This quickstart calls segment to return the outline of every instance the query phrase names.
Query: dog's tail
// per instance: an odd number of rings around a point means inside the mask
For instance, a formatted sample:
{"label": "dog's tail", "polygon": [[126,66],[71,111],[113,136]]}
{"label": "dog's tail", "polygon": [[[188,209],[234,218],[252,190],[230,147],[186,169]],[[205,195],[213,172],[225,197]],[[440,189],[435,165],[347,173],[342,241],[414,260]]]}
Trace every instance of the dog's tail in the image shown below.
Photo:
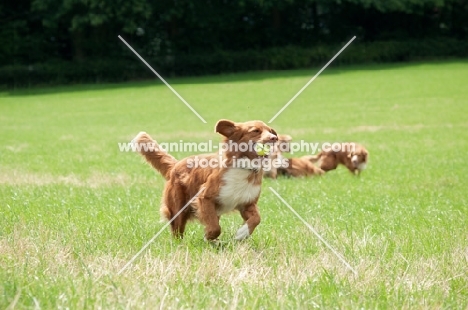
{"label": "dog's tail", "polygon": [[169,176],[172,169],[177,162],[175,158],[162,149],[156,141],[151,138],[146,132],[141,132],[131,141],[135,151],[139,152],[153,168],[160,172],[163,177],[167,180],[169,179]]}

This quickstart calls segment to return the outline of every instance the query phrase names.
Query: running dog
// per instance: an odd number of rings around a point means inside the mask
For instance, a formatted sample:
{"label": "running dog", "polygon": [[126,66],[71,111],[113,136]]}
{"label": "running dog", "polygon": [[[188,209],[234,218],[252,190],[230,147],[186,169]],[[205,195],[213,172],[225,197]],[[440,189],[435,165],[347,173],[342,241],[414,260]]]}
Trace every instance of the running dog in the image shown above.
{"label": "running dog", "polygon": [[[258,155],[255,149],[227,148],[215,154],[193,155],[179,161],[160,148],[156,141],[144,132],[140,132],[131,142],[152,147],[140,148],[140,153],[152,167],[156,169],[167,181],[164,188],[161,207],[161,213],[167,220],[171,220],[171,230],[174,237],[182,239],[188,219],[198,219],[205,228],[204,233],[205,240],[214,241],[221,235],[220,216],[234,210],[239,211],[244,221],[243,226],[237,231],[235,239],[241,240],[249,237],[260,222],[260,216],[257,204],[261,192],[262,174],[262,165],[258,166],[253,162],[264,159],[267,155]],[[251,121],[239,123],[228,120],[219,120],[215,127],[215,131],[223,136],[224,143],[237,144],[260,144],[275,143],[278,139],[276,131],[261,121]],[[209,164],[218,162],[218,166],[208,165],[193,165],[202,160]],[[246,165],[240,167],[235,164],[241,158]],[[176,217],[174,216],[188,204],[187,208]],[[191,199],[199,193],[196,199]]]}
{"label": "running dog", "polygon": [[355,175],[359,175],[366,167],[368,162],[369,157],[369,153],[364,146],[356,143],[342,143],[340,150],[336,151],[331,150],[325,151],[321,151],[316,155],[310,155],[305,157],[311,162],[315,164],[321,169],[326,172],[336,169],[339,164],[345,165],[349,171]]}

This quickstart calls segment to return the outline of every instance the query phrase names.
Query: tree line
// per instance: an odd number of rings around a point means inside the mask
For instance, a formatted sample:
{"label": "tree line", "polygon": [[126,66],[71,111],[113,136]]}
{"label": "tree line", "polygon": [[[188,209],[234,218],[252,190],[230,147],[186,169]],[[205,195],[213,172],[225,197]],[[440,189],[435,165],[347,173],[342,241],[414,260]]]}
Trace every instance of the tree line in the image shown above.
{"label": "tree line", "polygon": [[[235,57],[236,53],[271,51],[293,47],[302,50],[319,46],[333,46],[348,40],[356,34],[358,42],[369,45],[375,42],[409,42],[450,39],[452,43],[466,40],[468,32],[468,1],[464,0],[194,0],[190,1],[170,0],[4,0],[0,5],[0,66],[29,65],[59,62],[80,63],[105,60],[119,62],[130,55],[117,37],[121,35],[144,56],[169,62],[176,60],[192,62],[203,61],[211,57]],[[451,56],[450,50],[441,53]]]}

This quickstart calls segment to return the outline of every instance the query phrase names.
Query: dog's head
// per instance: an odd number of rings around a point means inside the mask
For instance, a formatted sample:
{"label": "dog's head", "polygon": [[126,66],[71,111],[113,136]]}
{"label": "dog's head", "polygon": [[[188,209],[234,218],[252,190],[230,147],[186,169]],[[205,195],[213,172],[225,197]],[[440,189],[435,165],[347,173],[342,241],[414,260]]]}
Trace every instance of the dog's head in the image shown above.
{"label": "dog's head", "polygon": [[369,154],[367,150],[363,147],[359,145],[356,145],[354,150],[349,153],[348,156],[350,159],[353,165],[358,171],[359,172],[365,169],[367,165]]}
{"label": "dog's head", "polygon": [[289,135],[284,134],[280,134],[279,136],[278,134],[277,149],[280,153],[287,152],[285,153],[289,153],[290,151],[290,144],[292,140],[292,137]]}
{"label": "dog's head", "polygon": [[[215,127],[216,132],[224,136],[224,142],[229,144],[230,143],[237,144],[239,148],[237,151],[235,149],[229,149],[227,153],[238,156],[238,158],[242,157],[255,158],[260,157],[252,146],[252,145],[259,144],[263,144],[272,145],[279,140],[276,131],[261,121],[251,121],[238,123],[228,120],[219,120]],[[244,146],[250,146],[246,151]]]}

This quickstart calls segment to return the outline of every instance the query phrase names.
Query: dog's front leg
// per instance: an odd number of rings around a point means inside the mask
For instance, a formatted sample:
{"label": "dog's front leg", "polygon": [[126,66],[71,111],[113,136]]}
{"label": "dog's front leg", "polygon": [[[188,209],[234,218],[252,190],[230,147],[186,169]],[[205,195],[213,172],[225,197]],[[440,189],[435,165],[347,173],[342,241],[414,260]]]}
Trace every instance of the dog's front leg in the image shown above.
{"label": "dog's front leg", "polygon": [[241,215],[245,222],[243,226],[237,231],[235,238],[237,240],[242,240],[248,238],[253,232],[256,227],[260,222],[260,215],[256,204],[251,204],[240,210]]}

